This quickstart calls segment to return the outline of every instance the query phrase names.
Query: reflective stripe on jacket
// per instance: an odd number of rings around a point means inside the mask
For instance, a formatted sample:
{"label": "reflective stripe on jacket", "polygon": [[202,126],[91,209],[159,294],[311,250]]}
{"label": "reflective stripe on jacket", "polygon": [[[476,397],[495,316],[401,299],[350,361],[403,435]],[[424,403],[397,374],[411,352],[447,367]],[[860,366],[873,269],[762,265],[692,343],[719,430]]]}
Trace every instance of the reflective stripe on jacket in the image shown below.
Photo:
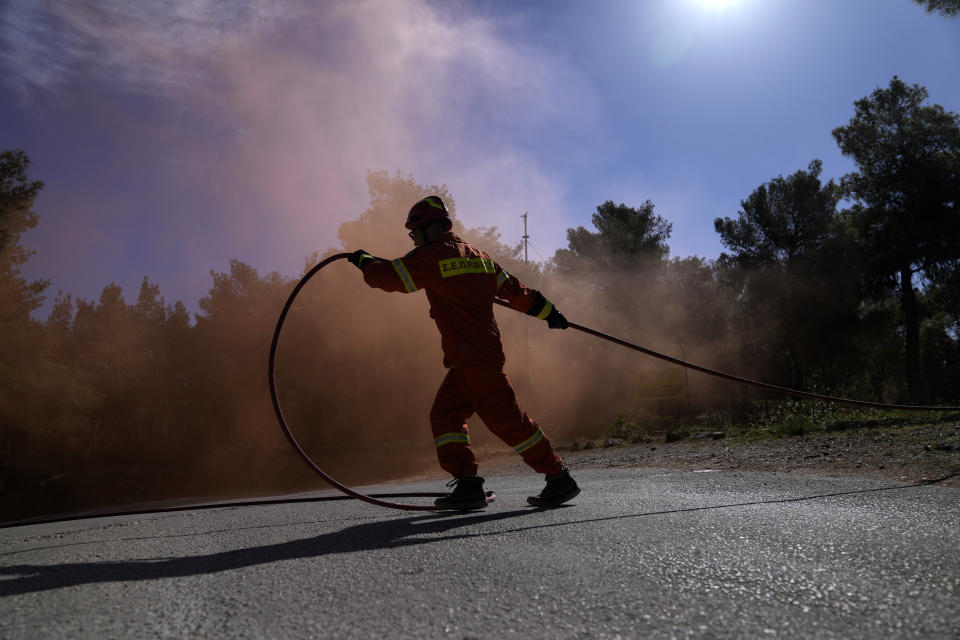
{"label": "reflective stripe on jacket", "polygon": [[391,260],[376,258],[362,264],[363,277],[369,286],[385,290],[411,293],[424,288],[430,304],[430,313],[440,332],[445,367],[502,367],[505,361],[498,328],[493,313],[493,297],[503,299],[515,310],[527,313],[537,306],[535,315],[545,317],[553,307],[535,290],[527,288],[516,278],[500,267],[489,255],[473,247],[452,232],[447,232],[434,242],[415,249],[402,258]]}

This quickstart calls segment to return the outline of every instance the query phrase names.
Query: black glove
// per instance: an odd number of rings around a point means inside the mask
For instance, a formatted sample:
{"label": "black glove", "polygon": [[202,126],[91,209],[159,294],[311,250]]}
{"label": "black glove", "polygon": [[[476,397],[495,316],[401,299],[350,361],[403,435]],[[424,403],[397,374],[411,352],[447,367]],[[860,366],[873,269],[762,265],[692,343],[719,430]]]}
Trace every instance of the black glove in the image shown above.
{"label": "black glove", "polygon": [[546,319],[549,328],[554,329],[566,329],[569,327],[569,323],[566,318],[562,315],[556,307],[554,307],[549,314]]}
{"label": "black glove", "polygon": [[364,263],[369,260],[373,260],[373,256],[372,256],[364,250],[361,249],[354,252],[348,257],[348,261],[353,264],[359,268],[361,268]]}

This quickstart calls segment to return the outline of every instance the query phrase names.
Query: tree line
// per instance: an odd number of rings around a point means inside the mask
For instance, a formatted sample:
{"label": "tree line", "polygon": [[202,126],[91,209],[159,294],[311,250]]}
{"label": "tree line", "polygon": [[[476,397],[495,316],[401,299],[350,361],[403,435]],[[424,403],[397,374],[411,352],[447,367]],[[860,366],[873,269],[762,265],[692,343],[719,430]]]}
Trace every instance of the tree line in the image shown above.
{"label": "tree line", "polygon": [[[467,229],[457,220],[454,196],[442,185],[420,185],[410,176],[369,173],[370,206],[338,229],[342,246],[395,258],[411,248],[398,224],[412,201],[435,192],[450,204],[457,232],[493,255],[504,267],[547,294],[569,317],[686,359],[784,386],[878,401],[958,403],[960,390],[960,117],[928,102],[927,90],[896,78],[857,102],[850,122],[833,130],[833,138],[858,171],[824,183],[820,161],[763,183],[741,201],[737,215],[713,220],[725,250],[717,259],[669,257],[670,224],[648,200],[636,207],[604,201],[592,216],[592,228],[568,229],[568,245],[543,264],[524,265],[519,245],[504,244],[495,228]],[[293,455],[275,424],[266,386],[266,356],[277,316],[296,279],[232,260],[226,272],[211,271],[212,285],[192,320],[182,302],[166,303],[157,284],[145,279],[129,303],[119,285],[107,285],[96,302],[59,294],[46,320],[33,319],[49,283],[25,281],[19,269],[30,257],[19,238],[38,222],[33,203],[44,184],[29,177],[29,157],[20,150],[0,153],[0,495],[6,518],[142,499],[231,492],[276,491],[315,486],[316,481]],[[424,417],[441,376],[438,343],[423,297],[387,295],[367,289],[349,265],[305,288],[288,319],[277,363],[282,403],[299,439],[326,469],[345,480],[370,481],[414,471],[433,456]],[[621,412],[656,414],[675,410],[677,402],[653,402],[636,393],[638,371],[658,368],[596,341],[548,332],[521,315],[497,310],[513,375],[531,412],[561,436],[576,436]],[[683,410],[687,415],[751,405],[758,392],[691,377]],[[307,257],[305,271],[337,249]]]}

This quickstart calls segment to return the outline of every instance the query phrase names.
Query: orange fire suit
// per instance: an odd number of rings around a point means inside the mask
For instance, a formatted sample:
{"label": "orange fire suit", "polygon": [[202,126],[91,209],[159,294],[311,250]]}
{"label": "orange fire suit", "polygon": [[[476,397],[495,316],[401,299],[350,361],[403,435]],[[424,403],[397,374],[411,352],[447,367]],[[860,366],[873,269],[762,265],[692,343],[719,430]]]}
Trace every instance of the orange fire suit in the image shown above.
{"label": "orange fire suit", "polygon": [[403,257],[393,260],[377,258],[365,261],[361,267],[364,279],[369,286],[383,290],[411,293],[424,288],[430,305],[430,314],[440,331],[444,365],[449,370],[437,393],[430,415],[432,429],[440,466],[454,476],[476,475],[477,463],[471,447],[466,419],[476,413],[491,431],[520,454],[525,462],[538,473],[553,474],[562,470],[562,463],[542,430],[519,406],[513,389],[503,369],[505,358],[493,310],[494,296],[503,299],[514,309],[545,319],[554,306],[538,292],[525,287],[484,252],[471,246],[452,232],[446,232],[436,241],[415,249]]}

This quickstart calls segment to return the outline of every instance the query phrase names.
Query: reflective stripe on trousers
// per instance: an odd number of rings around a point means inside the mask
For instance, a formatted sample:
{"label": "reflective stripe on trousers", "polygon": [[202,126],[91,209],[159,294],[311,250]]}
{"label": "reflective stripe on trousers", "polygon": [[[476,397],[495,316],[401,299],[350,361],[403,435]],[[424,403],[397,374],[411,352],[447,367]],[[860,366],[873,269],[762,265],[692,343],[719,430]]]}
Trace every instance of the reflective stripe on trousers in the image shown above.
{"label": "reflective stripe on trousers", "polygon": [[[541,428],[528,417],[518,404],[515,393],[503,370],[471,368],[450,369],[438,390],[430,415],[435,444],[444,441],[435,448],[441,467],[455,476],[477,474],[477,463],[470,445],[466,420],[476,412],[489,430],[518,452],[529,466],[539,473],[548,474],[559,472],[562,468],[562,463]],[[450,436],[461,436],[466,442]]]}

